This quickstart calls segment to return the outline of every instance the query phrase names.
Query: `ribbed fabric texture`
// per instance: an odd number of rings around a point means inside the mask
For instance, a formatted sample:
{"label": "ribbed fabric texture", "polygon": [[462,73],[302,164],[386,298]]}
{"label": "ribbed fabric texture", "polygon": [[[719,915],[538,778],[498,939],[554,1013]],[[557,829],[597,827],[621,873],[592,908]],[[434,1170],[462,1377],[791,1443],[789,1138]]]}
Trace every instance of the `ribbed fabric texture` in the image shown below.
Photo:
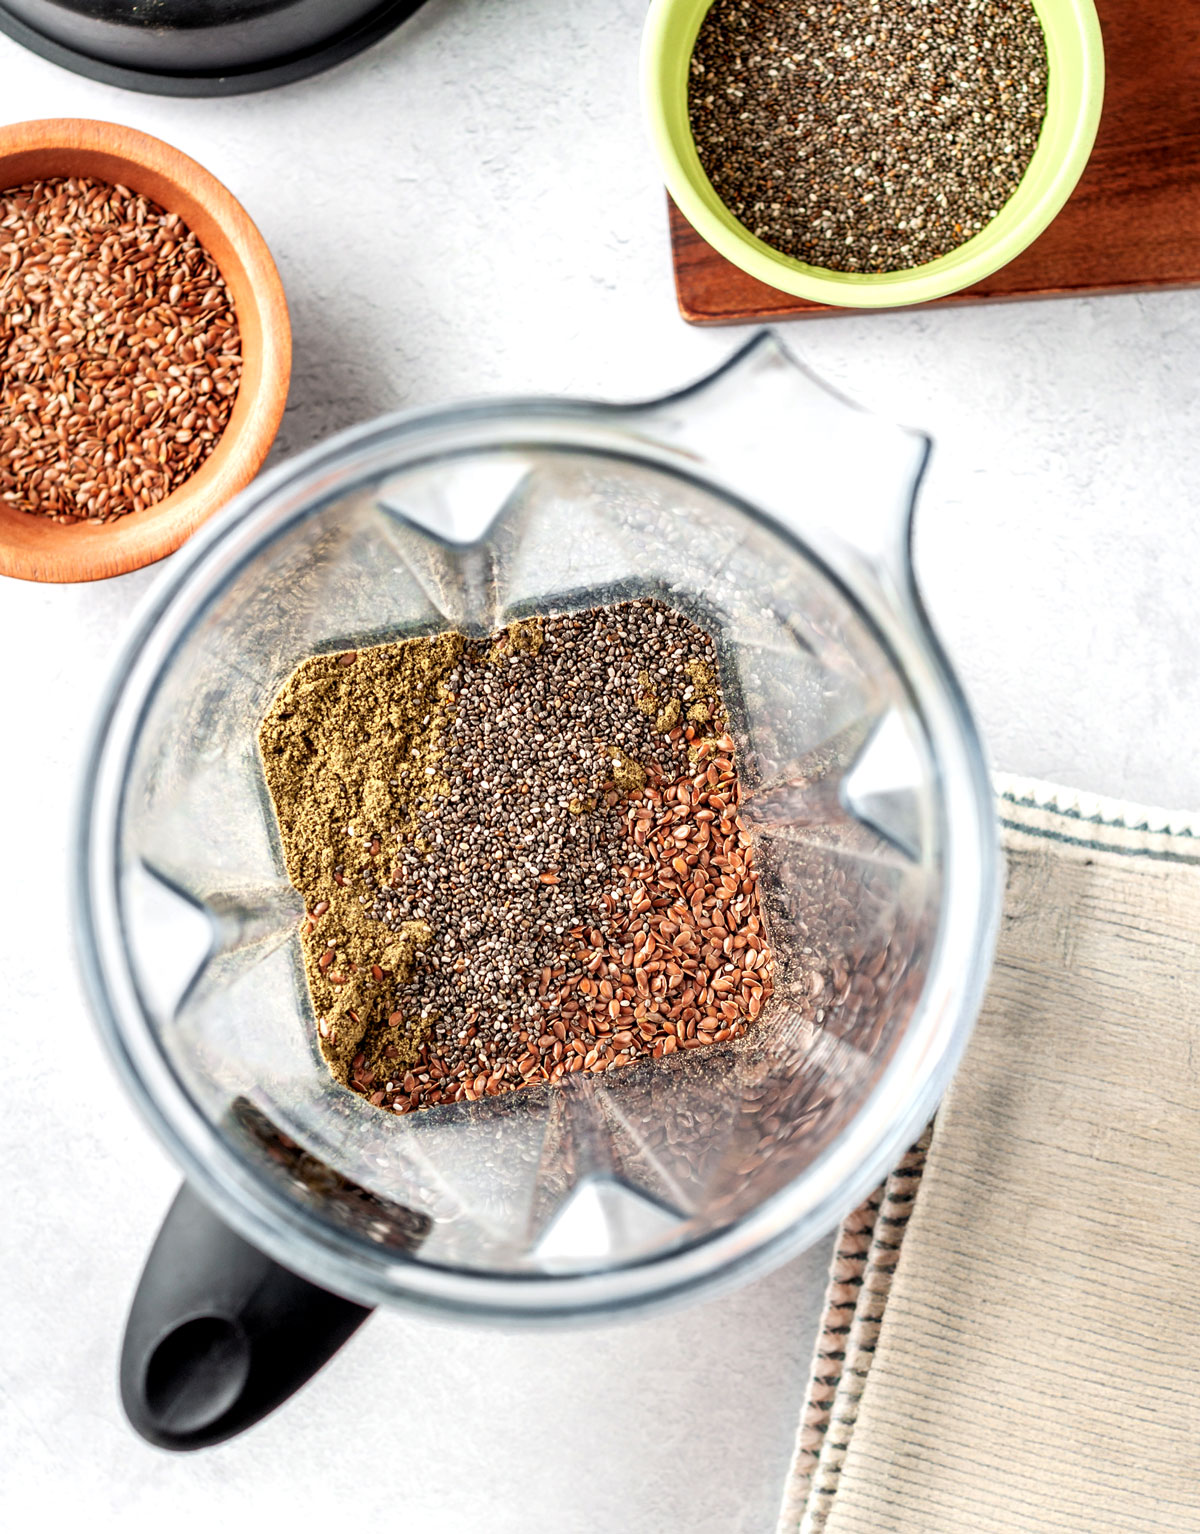
{"label": "ribbed fabric texture", "polygon": [[877,1194],[847,1219],[840,1234],[778,1534],[1067,1534],[1135,1534],[1200,1530],[1200,1455],[1195,1403],[1200,1397],[1200,1308],[1193,1278],[1200,1260],[1200,817],[1122,804],[1027,780],[1000,779],[997,804],[1008,864],[1004,919],[990,992],[969,1051],[932,1129]]}

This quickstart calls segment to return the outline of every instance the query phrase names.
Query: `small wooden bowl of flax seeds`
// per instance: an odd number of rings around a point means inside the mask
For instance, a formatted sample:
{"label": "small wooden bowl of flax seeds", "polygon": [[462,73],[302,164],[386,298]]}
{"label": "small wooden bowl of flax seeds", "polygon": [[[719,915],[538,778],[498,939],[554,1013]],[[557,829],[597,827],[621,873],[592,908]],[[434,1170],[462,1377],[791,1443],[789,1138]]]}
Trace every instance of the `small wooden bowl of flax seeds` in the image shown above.
{"label": "small wooden bowl of flax seeds", "polygon": [[262,236],[231,193],[195,161],[156,138],[115,124],[59,118],[0,127],[0,574],[50,582],[84,581],[126,573],[165,557],[254,477],[268,452],[282,417],[290,376],[291,340],[287,306],[278,273]]}

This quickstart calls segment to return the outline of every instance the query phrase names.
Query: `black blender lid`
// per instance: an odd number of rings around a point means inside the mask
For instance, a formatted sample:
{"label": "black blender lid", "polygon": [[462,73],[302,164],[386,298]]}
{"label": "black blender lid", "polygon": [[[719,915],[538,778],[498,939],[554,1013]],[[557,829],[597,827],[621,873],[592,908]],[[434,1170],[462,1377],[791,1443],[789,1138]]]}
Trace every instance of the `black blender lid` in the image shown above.
{"label": "black blender lid", "polygon": [[[145,7],[129,0],[67,0],[65,5],[44,0],[0,0],[0,31],[50,61],[79,74],[114,86],[154,94],[185,97],[233,95],[277,87],[314,75],[357,54],[386,35],[421,7],[425,0],[383,0],[362,10],[347,24],[346,7],[333,0],[322,0],[331,24],[326,35],[297,44],[297,33],[310,29],[295,27],[291,13],[312,12],[311,4],[264,0],[185,0],[166,13],[185,18],[169,25],[145,26]],[[192,69],[187,62],[201,36],[211,50],[214,39],[228,38],[228,59]],[[261,40],[265,27],[276,32],[280,52],[264,57]],[[44,14],[50,25],[45,31],[38,23]],[[254,56],[246,59],[248,40]]]}

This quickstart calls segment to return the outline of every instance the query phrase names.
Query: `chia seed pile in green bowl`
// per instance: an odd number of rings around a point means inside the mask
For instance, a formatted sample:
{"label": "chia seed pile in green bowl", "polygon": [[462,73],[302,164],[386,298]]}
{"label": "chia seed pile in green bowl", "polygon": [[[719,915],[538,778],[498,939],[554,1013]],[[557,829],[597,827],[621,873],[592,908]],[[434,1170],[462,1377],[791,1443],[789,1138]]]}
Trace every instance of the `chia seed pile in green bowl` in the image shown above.
{"label": "chia seed pile in green bowl", "polygon": [[718,196],[745,228],[779,253],[837,273],[880,273],[906,269],[944,257],[983,230],[1012,195],[1033,158],[1046,110],[1047,56],[1044,34],[1031,0],[715,0],[699,31],[691,61],[689,121],[701,164]]}

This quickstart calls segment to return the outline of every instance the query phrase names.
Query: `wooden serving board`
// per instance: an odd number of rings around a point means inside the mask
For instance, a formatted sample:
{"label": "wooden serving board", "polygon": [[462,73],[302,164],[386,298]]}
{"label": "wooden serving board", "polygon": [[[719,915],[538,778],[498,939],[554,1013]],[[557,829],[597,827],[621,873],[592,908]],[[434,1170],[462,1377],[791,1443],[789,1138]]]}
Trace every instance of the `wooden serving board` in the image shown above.
{"label": "wooden serving board", "polygon": [[[1200,286],[1200,3],[1196,0],[1096,0],[1105,42],[1107,81],[1103,115],[1093,155],[1077,189],[1055,221],[1027,251],[981,283],[927,306]],[[671,203],[671,242],[680,311],[691,324],[715,324],[864,312],[811,303],[776,290],[742,272],[706,244]]]}

